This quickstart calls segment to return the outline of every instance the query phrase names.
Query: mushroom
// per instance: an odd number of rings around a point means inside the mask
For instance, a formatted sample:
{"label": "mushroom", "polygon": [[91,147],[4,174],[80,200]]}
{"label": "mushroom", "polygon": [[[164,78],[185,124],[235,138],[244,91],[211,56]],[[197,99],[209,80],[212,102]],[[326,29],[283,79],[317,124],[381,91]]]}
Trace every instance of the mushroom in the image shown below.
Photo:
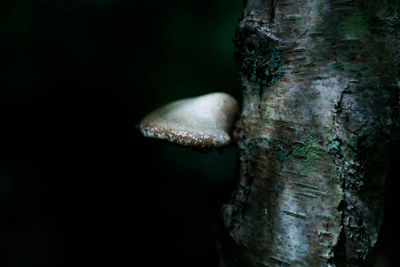
{"label": "mushroom", "polygon": [[154,111],[143,118],[139,126],[140,130],[144,136],[149,137],[166,140],[173,143],[201,150],[209,150],[226,146],[230,144],[232,126],[239,113],[238,103],[233,97],[225,93],[220,92],[216,92],[197,97],[179,100],[166,105]]}

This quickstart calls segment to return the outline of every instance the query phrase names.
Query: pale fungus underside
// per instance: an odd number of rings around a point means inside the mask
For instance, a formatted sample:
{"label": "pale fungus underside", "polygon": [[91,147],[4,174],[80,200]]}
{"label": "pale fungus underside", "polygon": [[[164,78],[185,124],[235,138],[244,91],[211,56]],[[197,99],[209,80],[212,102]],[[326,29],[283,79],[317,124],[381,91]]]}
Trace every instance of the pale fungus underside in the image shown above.
{"label": "pale fungus underside", "polygon": [[166,105],[154,111],[143,118],[140,124],[140,130],[144,136],[168,141],[177,144],[194,148],[203,149],[209,149],[218,148],[229,145],[231,141],[230,137],[232,125],[239,114],[239,110],[237,102],[233,97],[225,93],[212,93],[202,96],[179,100]]}

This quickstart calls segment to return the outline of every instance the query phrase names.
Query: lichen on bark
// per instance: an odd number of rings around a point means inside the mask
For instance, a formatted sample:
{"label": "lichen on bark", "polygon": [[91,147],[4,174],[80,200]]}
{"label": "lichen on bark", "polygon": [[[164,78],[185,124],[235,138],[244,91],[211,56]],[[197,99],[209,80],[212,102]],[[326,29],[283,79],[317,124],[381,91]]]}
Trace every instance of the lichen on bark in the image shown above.
{"label": "lichen on bark", "polygon": [[233,266],[360,266],[375,243],[382,223],[383,190],[391,149],[397,140],[398,124],[399,89],[397,85],[399,57],[396,4],[392,0],[379,4],[374,1],[322,0],[297,1],[293,0],[247,0],[235,37],[236,57],[241,67],[241,74],[244,91],[243,107],[238,134],[238,144],[240,152],[240,175],[238,187],[231,199],[223,208],[224,225],[227,233],[223,247],[225,265]]}

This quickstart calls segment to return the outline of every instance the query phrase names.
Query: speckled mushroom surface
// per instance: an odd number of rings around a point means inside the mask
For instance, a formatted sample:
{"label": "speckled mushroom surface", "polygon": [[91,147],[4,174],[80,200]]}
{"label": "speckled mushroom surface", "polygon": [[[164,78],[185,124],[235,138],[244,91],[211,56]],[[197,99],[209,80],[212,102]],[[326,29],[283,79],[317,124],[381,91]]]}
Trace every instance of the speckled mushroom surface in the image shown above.
{"label": "speckled mushroom surface", "polygon": [[167,140],[174,143],[186,146],[210,149],[226,146],[232,141],[230,136],[232,125],[239,114],[239,110],[237,102],[233,97],[225,93],[218,92],[197,97],[179,100],[166,105],[154,111],[143,118],[140,124],[140,130],[144,136],[154,138]]}

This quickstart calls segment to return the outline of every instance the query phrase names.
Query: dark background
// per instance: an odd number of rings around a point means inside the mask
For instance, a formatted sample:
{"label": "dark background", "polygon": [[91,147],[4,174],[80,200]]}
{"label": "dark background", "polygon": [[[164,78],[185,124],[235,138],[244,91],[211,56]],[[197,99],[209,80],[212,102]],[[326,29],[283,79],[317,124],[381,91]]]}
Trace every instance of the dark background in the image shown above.
{"label": "dark background", "polygon": [[[232,39],[242,5],[240,0],[169,1],[101,0],[30,0],[0,1],[0,4],[0,212],[0,266],[74,266],[80,262],[88,266],[217,266],[218,258],[215,243],[219,211],[235,184],[236,150],[228,147],[221,155],[217,152],[203,154],[142,137],[135,126],[146,113],[163,104],[177,99],[218,91],[228,92],[241,101],[241,92],[237,66],[234,61]],[[382,261],[394,266],[396,249],[392,242],[399,239],[396,220],[398,212],[395,175],[393,170],[386,194],[387,201],[385,223],[377,249]]]}
{"label": "dark background", "polygon": [[0,157],[0,266],[75,266],[79,263],[92,266],[216,266],[218,256],[215,248],[216,220],[221,206],[228,196],[235,178],[236,156],[234,148],[230,148],[221,153],[203,154],[142,137],[136,126],[142,117],[155,108],[170,101],[217,91],[228,92],[240,100],[241,92],[237,68],[233,58],[232,40],[241,8],[241,0],[174,1],[90,0],[83,1],[63,0],[0,1],[0,104],[1,108]]}

